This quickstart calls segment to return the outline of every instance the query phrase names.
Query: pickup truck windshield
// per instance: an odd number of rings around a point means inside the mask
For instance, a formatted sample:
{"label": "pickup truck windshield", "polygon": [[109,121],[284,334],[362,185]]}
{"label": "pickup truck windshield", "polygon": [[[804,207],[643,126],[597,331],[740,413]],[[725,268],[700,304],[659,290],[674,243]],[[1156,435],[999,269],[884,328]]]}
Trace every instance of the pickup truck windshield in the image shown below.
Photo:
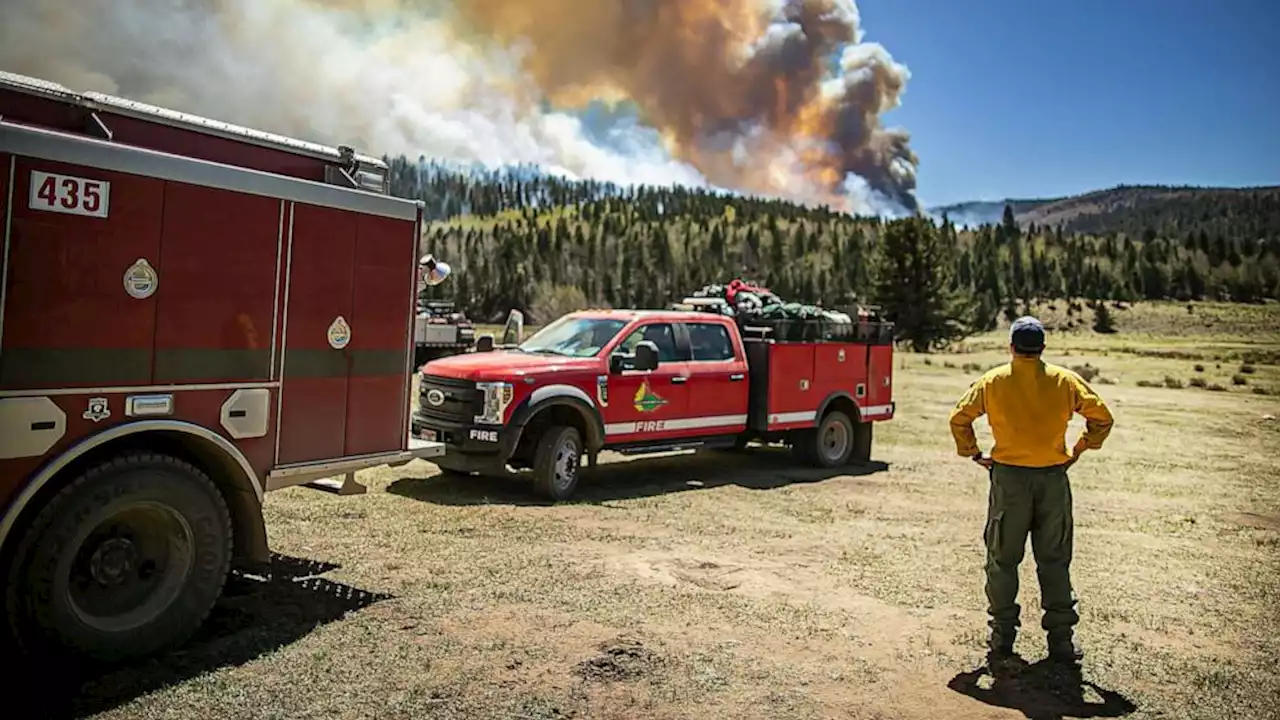
{"label": "pickup truck windshield", "polygon": [[517,350],[528,353],[560,355],[570,357],[591,357],[597,355],[617,334],[626,325],[626,321],[617,319],[572,317],[566,316],[551,323],[519,345]]}

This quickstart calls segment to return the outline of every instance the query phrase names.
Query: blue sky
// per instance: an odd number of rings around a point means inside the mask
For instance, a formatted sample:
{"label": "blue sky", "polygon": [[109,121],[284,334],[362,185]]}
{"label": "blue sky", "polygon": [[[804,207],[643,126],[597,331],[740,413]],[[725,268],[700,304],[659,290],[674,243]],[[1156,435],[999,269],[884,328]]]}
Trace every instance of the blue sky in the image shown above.
{"label": "blue sky", "polygon": [[918,195],[928,206],[970,200],[1066,195],[1121,184],[1280,185],[1280,0],[859,0],[866,40],[879,42],[912,73],[900,108],[884,116],[886,124],[906,126],[920,159]]}

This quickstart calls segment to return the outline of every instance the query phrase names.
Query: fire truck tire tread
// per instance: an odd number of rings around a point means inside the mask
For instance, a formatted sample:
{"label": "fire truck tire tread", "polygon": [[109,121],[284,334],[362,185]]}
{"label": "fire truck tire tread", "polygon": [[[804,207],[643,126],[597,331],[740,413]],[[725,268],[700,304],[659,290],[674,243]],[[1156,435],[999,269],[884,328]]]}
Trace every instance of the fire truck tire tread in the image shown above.
{"label": "fire truck tire tread", "polygon": [[[538,496],[554,502],[569,499],[576,492],[583,449],[583,440],[580,432],[572,426],[552,426],[547,428],[537,440],[533,466],[533,486]],[[566,469],[569,473],[567,481],[564,476]]]}
{"label": "fire truck tire tread", "polygon": [[[131,451],[91,467],[47,501],[21,539],[9,573],[5,603],[11,631],[21,647],[42,656],[79,656],[99,661],[117,662],[151,655],[184,643],[204,622],[222,591],[230,569],[233,539],[231,515],[221,492],[205,472],[171,455]],[[146,499],[184,520],[192,541],[187,578],[176,589],[171,601],[137,626],[119,633],[101,632],[80,621],[72,603],[55,599],[69,596],[70,578],[60,580],[59,566],[68,567],[79,550],[77,538],[96,529],[85,525],[106,519],[95,515],[121,499]],[[68,591],[57,591],[65,581]]]}

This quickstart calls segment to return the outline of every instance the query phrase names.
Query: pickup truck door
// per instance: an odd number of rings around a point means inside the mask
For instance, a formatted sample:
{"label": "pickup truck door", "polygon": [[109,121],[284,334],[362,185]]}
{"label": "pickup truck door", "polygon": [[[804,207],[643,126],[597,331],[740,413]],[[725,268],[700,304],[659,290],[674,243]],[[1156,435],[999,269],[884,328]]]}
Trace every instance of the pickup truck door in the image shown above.
{"label": "pickup truck door", "polygon": [[687,437],[741,434],[746,430],[748,418],[749,384],[747,363],[743,351],[726,325],[722,323],[689,321],[680,323],[679,328],[690,348],[689,377],[688,385],[689,406],[683,426],[688,429],[680,434]]}
{"label": "pickup truck door", "polygon": [[606,403],[601,403],[605,423],[606,443],[610,445],[658,442],[685,434],[680,427],[688,412],[688,363],[677,342],[674,325],[665,321],[643,324],[627,335],[614,351],[628,352],[641,340],[652,340],[659,349],[659,366],[651,371],[626,370],[602,376],[598,382],[607,382]]}

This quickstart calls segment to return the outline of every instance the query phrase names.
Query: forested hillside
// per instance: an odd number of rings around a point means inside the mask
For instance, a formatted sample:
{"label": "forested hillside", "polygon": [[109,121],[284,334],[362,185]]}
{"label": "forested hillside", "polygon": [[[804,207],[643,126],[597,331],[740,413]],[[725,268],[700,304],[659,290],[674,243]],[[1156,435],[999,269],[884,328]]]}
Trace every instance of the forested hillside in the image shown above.
{"label": "forested hillside", "polygon": [[1149,230],[1164,236],[1182,236],[1203,231],[1231,236],[1275,237],[1280,231],[1280,187],[1228,188],[1211,188],[1168,186],[1121,186],[1070,197],[967,202],[931,208],[928,213],[937,219],[945,215],[959,224],[972,225],[1000,223],[1005,206],[1010,206],[1019,225],[1062,226],[1067,233],[1123,233],[1137,237]]}
{"label": "forested hillside", "polygon": [[[1069,225],[1018,224],[1009,209],[1001,223],[963,230],[923,218],[893,221],[858,217],[771,200],[728,196],[687,188],[622,187],[548,177],[526,168],[487,172],[461,171],[399,159],[392,160],[394,194],[424,200],[432,221],[425,230],[424,249],[452,262],[458,274],[436,291],[453,298],[477,318],[494,320],[512,306],[532,311],[535,322],[546,296],[580,291],[585,302],[601,305],[659,307],[706,283],[742,276],[764,283],[786,298],[835,305],[854,301],[880,304],[921,342],[991,326],[1001,311],[1013,313],[1027,300],[1061,298],[1129,300],[1166,298],[1250,301],[1280,297],[1280,235],[1273,197],[1263,195],[1221,204],[1193,202],[1181,210],[1139,210],[1116,221],[1121,230],[1105,227],[1087,232],[1071,230]],[[934,327],[930,314],[958,321],[951,327]]]}

